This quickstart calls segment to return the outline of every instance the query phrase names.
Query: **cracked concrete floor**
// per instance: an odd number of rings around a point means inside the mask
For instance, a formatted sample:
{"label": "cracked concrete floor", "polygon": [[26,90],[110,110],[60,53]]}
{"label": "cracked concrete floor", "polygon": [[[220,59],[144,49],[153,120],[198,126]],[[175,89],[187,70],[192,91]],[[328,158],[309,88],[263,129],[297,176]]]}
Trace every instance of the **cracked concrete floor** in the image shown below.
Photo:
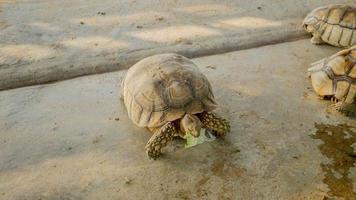
{"label": "cracked concrete floor", "polygon": [[308,64],[337,52],[338,48],[327,46],[313,46],[307,39],[299,41],[193,59],[211,82],[219,105],[218,113],[230,119],[233,131],[224,138],[189,149],[180,148],[180,141],[175,141],[166,149],[163,157],[156,161],[148,160],[143,149],[151,134],[147,130],[135,127],[129,120],[124,109],[119,100],[120,83],[125,71],[83,77],[56,83],[22,88],[0,92],[0,199],[12,200],[63,199],[259,199],[327,199],[331,197],[342,199],[355,199],[356,168],[351,145],[355,145],[356,122],[326,109],[328,102],[319,100],[312,90],[306,71]]}

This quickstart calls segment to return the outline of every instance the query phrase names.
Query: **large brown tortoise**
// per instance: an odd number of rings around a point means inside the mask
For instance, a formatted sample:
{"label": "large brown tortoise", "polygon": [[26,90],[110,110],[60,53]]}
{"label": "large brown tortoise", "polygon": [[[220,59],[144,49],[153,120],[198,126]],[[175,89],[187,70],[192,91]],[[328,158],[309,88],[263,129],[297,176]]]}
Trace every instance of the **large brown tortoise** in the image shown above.
{"label": "large brown tortoise", "polygon": [[308,32],[310,32],[313,36],[311,40],[312,44],[318,44],[327,43],[334,46],[343,47],[347,48],[356,45],[356,8],[348,5],[341,5],[336,4],[332,5],[324,6],[316,9],[306,16],[303,22],[304,29]]}
{"label": "large brown tortoise", "polygon": [[159,157],[161,153],[161,149],[166,146],[168,142],[176,136],[184,136],[187,132],[196,137],[199,137],[201,127],[209,129],[217,135],[221,136],[230,131],[230,127],[229,122],[211,111],[217,107],[212,90],[211,86],[207,78],[203,75],[195,64],[187,58],[177,54],[161,54],[148,57],[140,61],[129,69],[122,83],[122,94],[125,106],[127,110],[129,118],[139,127],[147,127],[153,134],[146,146],[146,151],[150,159],[155,159]]}
{"label": "large brown tortoise", "polygon": [[308,71],[312,81],[312,85],[315,91],[322,97],[330,97],[335,104],[335,108],[344,113],[351,116],[355,116],[356,112],[356,44],[354,46],[348,49],[343,50],[335,54],[328,58],[323,59],[320,61],[313,63],[311,68],[308,69]]}

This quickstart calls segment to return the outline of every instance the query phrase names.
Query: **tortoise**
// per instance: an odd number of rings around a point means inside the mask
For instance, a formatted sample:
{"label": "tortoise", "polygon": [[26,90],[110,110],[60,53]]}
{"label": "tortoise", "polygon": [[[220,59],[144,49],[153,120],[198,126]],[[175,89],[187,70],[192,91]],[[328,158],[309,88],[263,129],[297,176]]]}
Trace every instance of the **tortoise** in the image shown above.
{"label": "tortoise", "polygon": [[169,141],[178,136],[183,137],[187,132],[195,137],[199,136],[201,128],[205,128],[213,132],[218,136],[222,136],[230,130],[229,122],[225,119],[212,112],[217,106],[212,90],[211,86],[205,75],[201,73],[197,66],[191,61],[185,57],[177,54],[169,53],[165,54],[154,55],[143,59],[131,67],[128,71],[122,83],[122,97],[129,117],[136,126],[148,128],[153,134],[145,146],[147,155],[151,159],[156,159],[162,154],[161,149],[166,146]]}
{"label": "tortoise", "polygon": [[329,97],[332,101],[337,109],[338,110],[350,116],[354,116],[356,113],[356,44],[350,48],[340,51],[333,55],[328,58],[323,59],[317,62],[311,64],[312,67],[308,69],[308,73],[311,78],[313,88],[319,96],[323,97]]}
{"label": "tortoise", "polygon": [[313,35],[311,39],[311,43],[318,44],[327,43],[334,46],[348,48],[356,44],[356,8],[351,6],[338,4],[331,4],[331,5],[320,7],[314,10],[306,16],[303,22],[303,26],[305,30]]}

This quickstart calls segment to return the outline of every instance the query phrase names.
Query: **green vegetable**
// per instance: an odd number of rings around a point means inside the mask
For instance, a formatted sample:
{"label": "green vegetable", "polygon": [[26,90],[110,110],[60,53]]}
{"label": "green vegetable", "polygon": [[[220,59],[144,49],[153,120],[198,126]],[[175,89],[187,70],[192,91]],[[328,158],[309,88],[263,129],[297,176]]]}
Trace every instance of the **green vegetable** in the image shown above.
{"label": "green vegetable", "polygon": [[189,148],[195,146],[199,144],[201,144],[207,141],[210,141],[208,142],[215,140],[215,136],[212,134],[207,130],[202,128],[200,132],[200,136],[199,137],[195,137],[189,133],[186,133],[185,137],[184,135],[184,139],[186,139],[186,143],[184,147],[187,148]]}

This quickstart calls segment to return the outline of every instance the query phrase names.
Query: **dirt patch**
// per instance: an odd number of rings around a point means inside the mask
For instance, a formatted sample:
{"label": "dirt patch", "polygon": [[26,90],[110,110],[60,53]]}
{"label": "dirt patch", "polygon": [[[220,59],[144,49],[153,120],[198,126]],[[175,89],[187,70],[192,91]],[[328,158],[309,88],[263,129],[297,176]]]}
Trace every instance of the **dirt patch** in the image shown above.
{"label": "dirt patch", "polygon": [[346,124],[332,125],[321,124],[315,124],[315,128],[317,129],[316,134],[311,136],[314,139],[319,139],[323,141],[323,144],[319,145],[319,148],[322,154],[329,158],[331,161],[326,164],[321,164],[322,169],[325,173],[325,177],[323,180],[329,187],[330,191],[327,194],[331,196],[342,197],[346,199],[355,199],[356,194],[353,190],[353,181],[348,177],[349,171],[355,164],[356,158],[356,154],[352,146],[356,141],[356,127],[350,126]]}
{"label": "dirt patch", "polygon": [[[196,182],[194,191],[196,196],[200,199],[210,198],[213,194],[217,195],[218,199],[233,199],[234,194],[234,190],[232,186],[234,182],[242,177],[246,170],[235,161],[238,160],[240,150],[235,146],[226,141],[218,141],[214,144],[215,154],[208,156],[213,158],[211,164],[205,165],[207,166],[201,169],[202,177]],[[217,178],[222,180],[221,189],[215,188],[213,192],[212,188],[214,184],[213,182]]]}

